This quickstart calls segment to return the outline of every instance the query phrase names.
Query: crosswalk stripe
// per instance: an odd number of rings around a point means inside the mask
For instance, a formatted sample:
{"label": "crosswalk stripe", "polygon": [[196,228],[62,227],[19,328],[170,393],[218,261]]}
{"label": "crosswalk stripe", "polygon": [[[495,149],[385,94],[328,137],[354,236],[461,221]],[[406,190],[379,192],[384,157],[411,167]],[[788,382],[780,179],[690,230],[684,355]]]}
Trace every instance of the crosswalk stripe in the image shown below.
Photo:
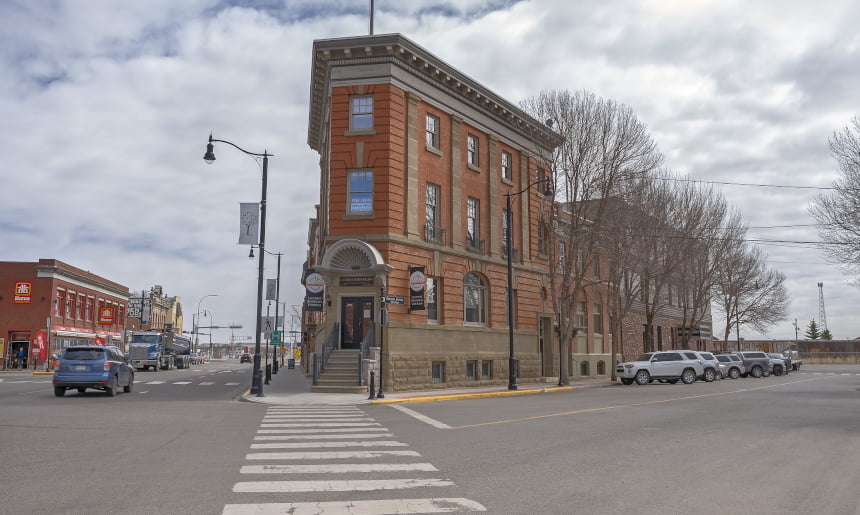
{"label": "crosswalk stripe", "polygon": [[321,428],[328,427],[358,427],[381,426],[381,423],[263,423],[260,427],[267,428],[271,428],[308,427],[317,427]]}
{"label": "crosswalk stripe", "polygon": [[358,431],[368,432],[377,431],[389,431],[389,429],[382,427],[364,427],[358,428],[348,427],[346,428],[330,428],[308,429],[260,429],[256,432],[259,434],[305,434],[309,433],[313,434],[324,433],[342,433]]}
{"label": "crosswalk stripe", "polygon": [[350,422],[373,421],[373,418],[366,417],[344,418],[337,418],[323,419],[315,417],[273,417],[275,418],[266,417],[261,421],[264,423],[275,423],[279,422],[284,423],[291,422],[289,423],[300,422]]}
{"label": "crosswalk stripe", "polygon": [[273,481],[239,482],[234,485],[233,492],[240,493],[263,493],[327,492],[370,491],[407,489],[412,488],[455,486],[451,480],[431,478],[425,479],[406,478],[406,479],[374,480],[343,480],[299,481]]}
{"label": "crosswalk stripe", "polygon": [[387,463],[383,464],[361,463],[353,463],[351,464],[330,464],[308,465],[246,465],[241,468],[240,473],[245,474],[258,474],[281,473],[285,474],[296,473],[306,474],[323,473],[356,473],[416,471],[438,472],[437,468],[429,463],[405,463],[399,464]]}
{"label": "crosswalk stripe", "polygon": [[392,437],[393,433],[379,433],[375,434],[369,433],[345,433],[343,434],[321,434],[283,435],[261,436],[255,436],[253,440],[260,441],[267,440],[271,441],[276,440],[312,440],[335,439],[362,438],[373,438]]}
{"label": "crosswalk stripe", "polygon": [[319,414],[307,413],[305,414],[268,414],[263,417],[263,420],[282,419],[307,419],[311,418],[316,419],[340,419],[371,418],[362,413],[323,414]]}
{"label": "crosswalk stripe", "polygon": [[420,456],[419,452],[406,450],[373,450],[369,451],[352,451],[310,452],[285,452],[263,453],[251,453],[246,455],[246,459],[253,460],[287,460],[310,459],[326,460],[331,459],[366,459],[393,456],[403,456],[416,457]]}
{"label": "crosswalk stripe", "polygon": [[346,441],[324,442],[311,442],[269,443],[251,444],[250,449],[288,449],[327,448],[350,447],[404,447],[408,445],[401,442],[384,440],[386,441]]}
{"label": "crosswalk stripe", "polygon": [[286,514],[297,515],[360,515],[420,514],[462,512],[483,512],[488,511],[483,505],[465,498],[430,498],[426,499],[405,499],[383,500],[310,502],[298,503],[237,504],[226,504],[221,515],[282,515]]}

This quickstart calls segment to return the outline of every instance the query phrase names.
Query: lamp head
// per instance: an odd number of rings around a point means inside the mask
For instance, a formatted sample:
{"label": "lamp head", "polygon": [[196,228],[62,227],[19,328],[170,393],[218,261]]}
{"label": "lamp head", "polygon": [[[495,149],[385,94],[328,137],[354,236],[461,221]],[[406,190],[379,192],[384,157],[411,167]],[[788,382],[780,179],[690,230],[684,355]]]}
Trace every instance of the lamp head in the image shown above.
{"label": "lamp head", "polygon": [[250,249],[248,257],[249,259],[253,259],[255,256],[253,250],[253,246],[251,246]]}
{"label": "lamp head", "polygon": [[544,195],[548,197],[550,197],[554,196],[554,192],[550,178],[545,180],[546,183]]}
{"label": "lamp head", "polygon": [[203,159],[209,164],[213,163],[216,159],[215,155],[214,154],[214,148],[212,143],[211,142],[207,144],[207,149],[205,154],[204,155]]}

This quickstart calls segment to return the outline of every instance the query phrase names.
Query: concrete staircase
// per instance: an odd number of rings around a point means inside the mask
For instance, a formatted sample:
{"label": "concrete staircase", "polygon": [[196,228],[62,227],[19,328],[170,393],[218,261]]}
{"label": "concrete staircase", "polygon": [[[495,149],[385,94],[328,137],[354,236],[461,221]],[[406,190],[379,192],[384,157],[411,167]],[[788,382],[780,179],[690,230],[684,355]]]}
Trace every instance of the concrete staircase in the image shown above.
{"label": "concrete staircase", "polygon": [[358,386],[359,363],[358,361],[360,352],[358,349],[339,349],[332,352],[323,372],[319,376],[317,385],[311,385],[311,391],[318,393],[367,393],[367,386]]}

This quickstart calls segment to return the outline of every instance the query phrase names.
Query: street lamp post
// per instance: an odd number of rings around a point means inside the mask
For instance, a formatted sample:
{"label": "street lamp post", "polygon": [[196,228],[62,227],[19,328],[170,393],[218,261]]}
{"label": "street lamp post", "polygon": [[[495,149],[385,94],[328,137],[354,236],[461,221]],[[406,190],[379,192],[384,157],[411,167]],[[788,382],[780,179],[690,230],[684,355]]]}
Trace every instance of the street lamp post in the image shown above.
{"label": "street lamp post", "polygon": [[[257,294],[255,348],[251,393],[259,397],[264,397],[263,390],[261,366],[261,329],[264,261],[265,252],[259,252],[259,260]],[[250,152],[226,140],[213,139],[212,134],[210,134],[204,159],[209,164],[215,161],[213,142],[225,143],[248,155],[262,157],[262,189],[260,205],[260,226],[259,249],[264,251],[265,247],[266,205],[268,158],[271,154],[264,150],[263,154]]]}
{"label": "street lamp post", "polygon": [[198,305],[196,316],[193,326],[193,338],[194,342],[195,352],[199,352],[199,332],[201,304],[204,299],[210,297],[218,296],[218,294],[208,294],[203,297],[199,300]]}
{"label": "street lamp post", "polygon": [[540,179],[530,184],[520,191],[515,193],[506,193],[506,210],[505,214],[506,220],[505,240],[506,244],[507,272],[507,317],[509,337],[509,379],[508,390],[517,390],[517,375],[514,344],[514,314],[513,301],[512,230],[513,216],[512,218],[511,196],[518,196],[527,191],[533,186],[542,182],[546,182],[545,190],[544,194],[549,197],[553,196],[552,185],[549,178],[544,179]]}
{"label": "street lamp post", "polygon": [[[276,309],[274,329],[277,331],[279,326],[279,307],[280,303],[279,298],[281,267],[281,257],[283,254],[279,252],[275,253],[262,249],[262,251],[274,256],[277,256],[277,268],[276,291]],[[273,372],[277,374],[278,367],[276,359],[273,365]],[[254,257],[253,250],[254,246],[252,245],[249,255],[249,259]],[[268,362],[268,354],[269,350],[267,345],[266,355],[267,353],[267,364]],[[281,336],[283,343],[283,333],[282,331]],[[277,353],[274,354],[276,357]]]}

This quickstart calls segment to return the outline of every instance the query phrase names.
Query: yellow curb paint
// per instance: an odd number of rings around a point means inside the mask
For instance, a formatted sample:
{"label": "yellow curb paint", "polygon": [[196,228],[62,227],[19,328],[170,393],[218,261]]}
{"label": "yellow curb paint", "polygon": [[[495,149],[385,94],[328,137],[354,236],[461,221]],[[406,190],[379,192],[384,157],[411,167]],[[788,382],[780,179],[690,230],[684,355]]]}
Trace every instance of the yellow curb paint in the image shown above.
{"label": "yellow curb paint", "polygon": [[454,394],[396,399],[371,400],[371,404],[391,404],[408,403],[425,402],[466,399],[495,397],[515,395],[533,394],[540,393],[571,390],[574,388],[567,385],[567,387],[557,387],[523,390],[516,390],[492,392],[487,392],[467,394]]}

